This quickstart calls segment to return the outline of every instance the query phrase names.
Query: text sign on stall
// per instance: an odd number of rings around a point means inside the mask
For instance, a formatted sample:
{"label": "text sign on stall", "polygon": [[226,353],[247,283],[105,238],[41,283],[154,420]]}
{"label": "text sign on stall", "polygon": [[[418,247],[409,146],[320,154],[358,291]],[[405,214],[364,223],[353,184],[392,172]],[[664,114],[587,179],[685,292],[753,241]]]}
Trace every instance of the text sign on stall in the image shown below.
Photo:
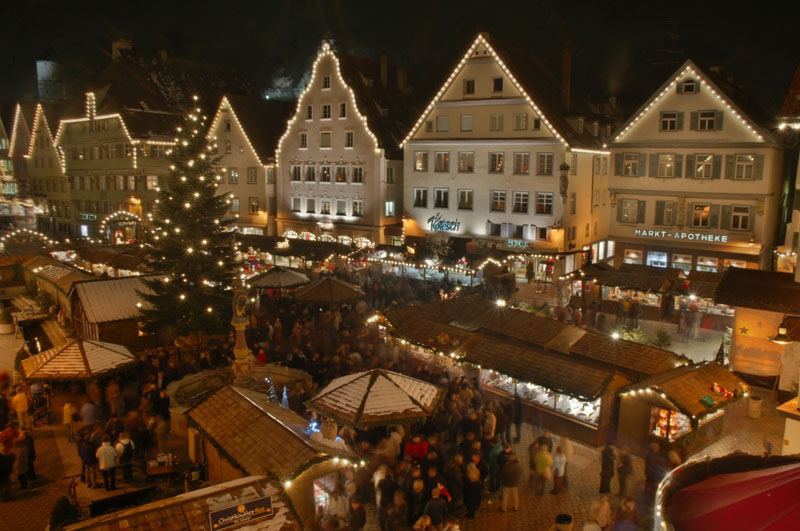
{"label": "text sign on stall", "polygon": [[212,530],[218,530],[240,525],[241,524],[263,518],[267,518],[273,516],[273,509],[271,503],[271,497],[267,496],[233,506],[210,512],[209,517],[210,525]]}
{"label": "text sign on stall", "polygon": [[715,243],[724,243],[728,242],[728,235],[712,234],[688,232],[642,229],[634,229],[634,235],[642,238],[666,240],[670,239],[675,240],[701,241]]}

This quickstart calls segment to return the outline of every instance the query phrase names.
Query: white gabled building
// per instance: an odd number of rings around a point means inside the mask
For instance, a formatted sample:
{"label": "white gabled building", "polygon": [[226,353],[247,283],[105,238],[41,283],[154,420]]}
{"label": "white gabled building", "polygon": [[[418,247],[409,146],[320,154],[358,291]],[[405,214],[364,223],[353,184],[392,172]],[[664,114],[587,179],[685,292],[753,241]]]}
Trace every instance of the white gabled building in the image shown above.
{"label": "white gabled building", "polygon": [[[582,250],[599,250],[598,243],[606,232],[602,209],[609,162],[602,140],[610,131],[604,118],[597,116],[585,103],[570,95],[568,63],[561,81],[533,56],[481,34],[478,35],[403,141],[405,234],[467,238],[479,245],[531,254],[546,253],[549,259],[537,264],[537,278],[542,279],[580,267],[583,257],[574,258]],[[552,268],[556,254],[566,257],[565,264]]]}
{"label": "white gabled building", "polygon": [[403,71],[391,72],[385,55],[379,63],[335,51],[328,42],[324,41],[312,67],[310,79],[279,142],[277,152],[277,234],[288,237],[375,245],[400,237],[403,174],[402,153],[397,147],[407,126],[405,75]]}
{"label": "white gabled building", "polygon": [[610,201],[610,239],[616,242],[615,263],[629,263],[703,271],[719,271],[728,266],[758,268],[770,268],[779,209],[783,151],[771,134],[742,110],[732,97],[733,89],[723,90],[709,75],[687,60],[619,130],[610,145],[613,161],[609,185]]}

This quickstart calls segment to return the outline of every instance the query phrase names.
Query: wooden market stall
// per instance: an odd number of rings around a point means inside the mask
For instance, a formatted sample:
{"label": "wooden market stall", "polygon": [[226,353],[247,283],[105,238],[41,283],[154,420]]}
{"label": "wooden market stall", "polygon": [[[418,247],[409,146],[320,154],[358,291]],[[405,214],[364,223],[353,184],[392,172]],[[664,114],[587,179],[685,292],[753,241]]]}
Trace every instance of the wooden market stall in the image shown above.
{"label": "wooden market stall", "polygon": [[627,444],[635,451],[643,452],[650,442],[657,442],[663,447],[675,448],[684,455],[692,453],[716,440],[721,432],[726,408],[734,401],[749,394],[749,386],[727,369],[714,361],[700,365],[685,365],[638,382],[621,390],[618,429],[618,440],[620,444]]}

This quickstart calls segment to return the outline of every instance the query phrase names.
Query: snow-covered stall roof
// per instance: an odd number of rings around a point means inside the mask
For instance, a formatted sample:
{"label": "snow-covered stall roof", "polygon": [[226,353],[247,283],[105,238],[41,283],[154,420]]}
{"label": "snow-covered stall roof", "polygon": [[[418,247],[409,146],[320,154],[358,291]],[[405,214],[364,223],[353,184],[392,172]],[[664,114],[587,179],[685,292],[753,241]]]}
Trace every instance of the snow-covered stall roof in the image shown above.
{"label": "snow-covered stall roof", "polygon": [[80,300],[89,323],[98,323],[139,318],[141,309],[150,309],[151,305],[141,296],[139,292],[152,293],[139,276],[81,282],[75,285],[77,295]]}
{"label": "snow-covered stall roof", "polygon": [[26,379],[69,380],[88,379],[118,368],[134,363],[136,359],[132,353],[124,346],[116,344],[91,340],[73,339],[67,343],[54,347],[34,356],[22,360],[22,368]]}

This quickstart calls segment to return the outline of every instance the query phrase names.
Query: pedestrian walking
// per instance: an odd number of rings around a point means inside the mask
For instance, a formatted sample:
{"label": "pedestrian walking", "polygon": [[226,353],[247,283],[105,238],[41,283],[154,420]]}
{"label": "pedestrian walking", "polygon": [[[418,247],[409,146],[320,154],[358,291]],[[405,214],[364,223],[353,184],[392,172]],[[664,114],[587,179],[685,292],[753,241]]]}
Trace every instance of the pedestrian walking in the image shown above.
{"label": "pedestrian walking", "polygon": [[611,443],[607,443],[601,454],[601,482],[599,492],[602,493],[611,493],[610,484],[614,474],[614,464],[616,457]]}
{"label": "pedestrian walking", "polygon": [[32,429],[32,420],[29,412],[30,402],[27,394],[20,385],[15,388],[16,393],[13,397],[11,403],[14,410],[16,412],[18,423],[21,429]]}
{"label": "pedestrian walking", "polygon": [[513,504],[513,511],[519,510],[519,484],[521,480],[522,471],[522,467],[516,455],[512,453],[507,457],[501,473],[502,487],[502,494],[501,511],[506,512],[509,499],[511,499]]}
{"label": "pedestrian walking", "polygon": [[21,431],[15,442],[13,451],[15,456],[14,463],[14,469],[13,471],[17,478],[20,490],[24,490],[28,487],[29,459],[29,447],[24,442],[25,433]]}
{"label": "pedestrian walking", "polygon": [[132,480],[132,462],[134,454],[135,445],[126,432],[122,432],[115,447],[121,470],[122,468],[122,477],[125,482]]}
{"label": "pedestrian walking", "polygon": [[78,410],[75,404],[72,400],[67,400],[64,405],[62,411],[62,423],[67,427],[68,433],[68,438],[69,442],[75,442],[75,430],[78,417]]}
{"label": "pedestrian walking", "polygon": [[610,527],[612,523],[612,511],[608,496],[602,494],[600,497],[593,501],[590,510],[590,516],[599,526],[602,531],[607,531]]}
{"label": "pedestrian walking", "polygon": [[111,444],[110,438],[107,434],[103,436],[101,445],[96,452],[96,456],[98,460],[99,468],[103,477],[104,486],[107,491],[116,490],[116,473],[115,473],[118,454],[114,447]]}
{"label": "pedestrian walking", "polygon": [[539,449],[534,458],[535,473],[536,473],[534,480],[534,491],[537,496],[542,496],[548,480],[552,478],[552,471],[553,459],[548,450],[548,446],[540,444]]}
{"label": "pedestrian walking", "polygon": [[619,462],[617,469],[617,473],[619,485],[619,497],[625,497],[629,495],[630,489],[629,483],[633,468],[629,449],[626,445],[620,453]]}
{"label": "pedestrian walking", "polygon": [[465,500],[465,504],[467,509],[467,518],[474,519],[476,511],[480,508],[482,491],[481,480],[481,474],[475,464],[472,462],[466,466]]}
{"label": "pedestrian walking", "polygon": [[558,446],[555,453],[552,457],[553,460],[552,471],[554,485],[551,494],[558,494],[562,491],[565,476],[566,458],[560,446]]}

